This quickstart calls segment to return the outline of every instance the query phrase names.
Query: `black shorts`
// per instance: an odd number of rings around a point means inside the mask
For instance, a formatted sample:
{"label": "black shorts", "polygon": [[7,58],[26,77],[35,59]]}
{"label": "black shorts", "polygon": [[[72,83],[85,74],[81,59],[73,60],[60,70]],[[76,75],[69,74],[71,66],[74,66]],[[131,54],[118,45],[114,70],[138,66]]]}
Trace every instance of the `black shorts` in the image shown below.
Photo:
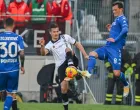
{"label": "black shorts", "polygon": [[[65,71],[68,66],[68,63],[66,59],[65,62],[61,65],[60,66],[58,69],[58,74],[60,81],[60,83],[63,81],[66,76],[66,75]],[[73,56],[73,62],[75,67],[78,67],[78,58],[75,56]]]}

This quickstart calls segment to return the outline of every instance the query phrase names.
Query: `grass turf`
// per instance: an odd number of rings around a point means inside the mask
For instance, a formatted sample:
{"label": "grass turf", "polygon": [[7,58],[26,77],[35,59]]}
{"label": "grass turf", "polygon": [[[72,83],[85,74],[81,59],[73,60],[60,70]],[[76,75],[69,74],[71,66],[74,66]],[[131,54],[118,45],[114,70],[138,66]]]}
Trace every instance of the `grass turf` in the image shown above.
{"label": "grass turf", "polygon": [[[136,106],[132,106],[116,105],[102,105],[86,104],[70,104],[69,106],[69,110],[140,110],[140,107]],[[20,110],[63,110],[63,108],[62,104],[58,104],[46,103],[18,103],[18,108],[19,106]],[[4,110],[2,109],[3,107],[3,103],[0,103],[0,110]]]}

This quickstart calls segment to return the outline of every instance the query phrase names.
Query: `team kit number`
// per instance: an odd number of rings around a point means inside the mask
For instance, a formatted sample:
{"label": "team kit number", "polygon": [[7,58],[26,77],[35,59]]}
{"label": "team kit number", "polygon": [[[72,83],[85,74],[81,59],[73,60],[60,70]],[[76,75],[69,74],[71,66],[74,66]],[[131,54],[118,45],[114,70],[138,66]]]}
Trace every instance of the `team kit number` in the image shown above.
{"label": "team kit number", "polygon": [[[3,52],[5,53],[1,54],[1,58],[4,58],[8,56],[8,55],[12,58],[16,57],[18,53],[18,46],[16,42],[13,42],[9,43],[8,47],[5,46],[7,46],[7,42],[0,42],[0,49],[5,51]],[[12,52],[12,46],[14,48],[14,52]]]}

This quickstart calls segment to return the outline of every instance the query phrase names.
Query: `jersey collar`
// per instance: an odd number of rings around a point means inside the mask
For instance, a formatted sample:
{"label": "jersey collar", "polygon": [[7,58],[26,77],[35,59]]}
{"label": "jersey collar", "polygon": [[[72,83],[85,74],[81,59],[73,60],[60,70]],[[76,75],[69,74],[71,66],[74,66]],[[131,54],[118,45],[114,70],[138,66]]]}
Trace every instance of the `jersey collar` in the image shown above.
{"label": "jersey collar", "polygon": [[57,42],[60,38],[60,34],[58,40],[54,41],[51,39],[52,44],[53,43]]}
{"label": "jersey collar", "polygon": [[3,31],[9,33],[14,33],[11,31]]}
{"label": "jersey collar", "polygon": [[124,14],[121,15],[116,18],[122,17],[120,16],[124,16]]}

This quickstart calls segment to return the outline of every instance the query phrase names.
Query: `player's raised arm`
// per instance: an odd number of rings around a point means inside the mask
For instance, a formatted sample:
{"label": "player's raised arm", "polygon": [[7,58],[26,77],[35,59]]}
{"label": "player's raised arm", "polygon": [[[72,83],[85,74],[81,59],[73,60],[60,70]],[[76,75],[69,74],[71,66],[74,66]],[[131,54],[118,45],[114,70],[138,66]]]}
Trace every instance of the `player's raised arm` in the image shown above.
{"label": "player's raised arm", "polygon": [[39,43],[41,46],[41,47],[40,51],[42,56],[44,56],[48,54],[50,52],[46,49],[45,48],[45,40],[43,39],[42,38],[39,42]]}
{"label": "player's raised arm", "polygon": [[76,41],[75,39],[68,35],[66,35],[66,38],[69,43],[75,45],[82,53],[85,59],[88,59],[89,58],[84,48],[81,43]]}
{"label": "player's raised arm", "polygon": [[86,52],[84,48],[80,42],[76,42],[75,45],[82,53],[83,54],[85,59],[88,59],[89,57]]}

